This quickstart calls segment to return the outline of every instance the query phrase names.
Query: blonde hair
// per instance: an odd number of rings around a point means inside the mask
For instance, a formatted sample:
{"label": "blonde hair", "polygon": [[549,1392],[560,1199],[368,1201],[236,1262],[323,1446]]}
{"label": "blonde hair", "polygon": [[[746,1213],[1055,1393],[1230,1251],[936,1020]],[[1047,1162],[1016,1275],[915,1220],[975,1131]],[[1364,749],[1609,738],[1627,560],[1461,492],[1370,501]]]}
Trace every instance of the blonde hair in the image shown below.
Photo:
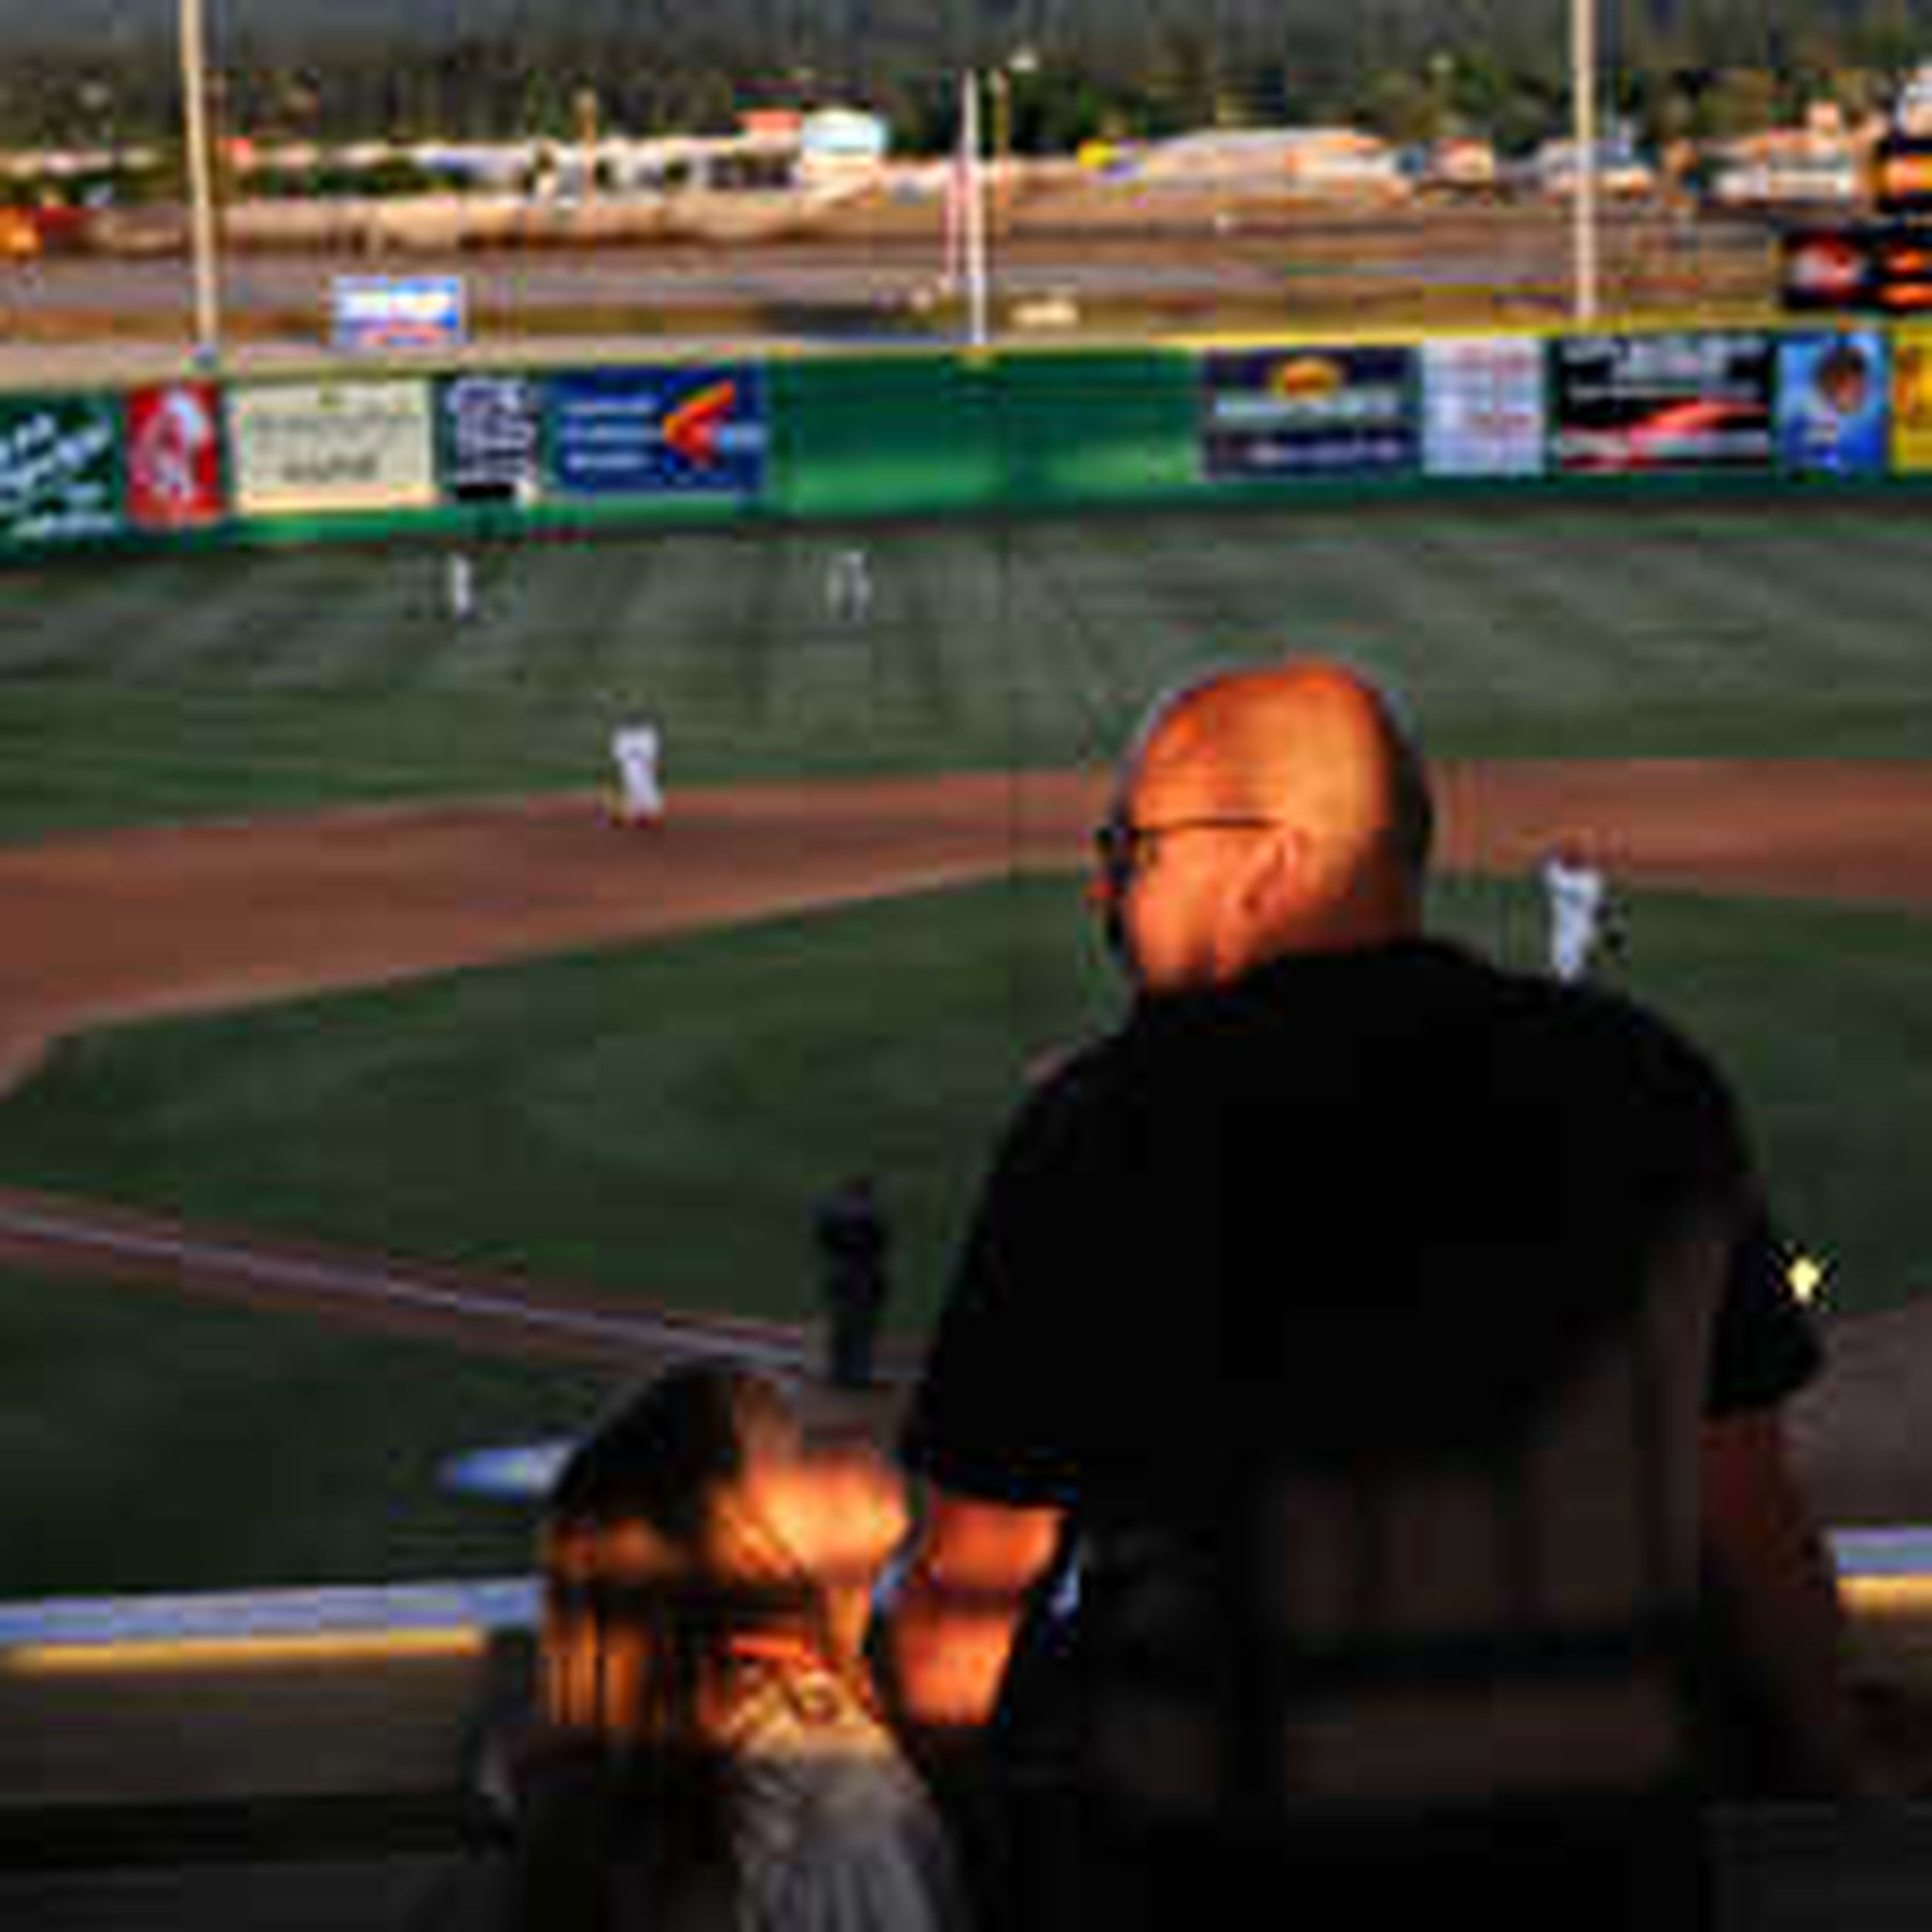
{"label": "blonde hair", "polygon": [[[619,1404],[573,1454],[553,1491],[539,1537],[545,1595],[539,1644],[539,1696],[553,1777],[549,1806],[537,1806],[539,1860],[552,1868],[546,1892],[565,1923],[600,1923],[593,1903],[614,1866],[659,1900],[733,1886],[734,1765],[720,1730],[746,1665],[743,1639],[781,1634],[837,1670],[824,1589],[743,1503],[740,1485],[760,1445],[795,1442],[798,1426],[783,1393],[770,1381],[726,1364],[699,1363],[673,1370]],[[575,1900],[584,1917],[573,1919],[562,1900]]]}

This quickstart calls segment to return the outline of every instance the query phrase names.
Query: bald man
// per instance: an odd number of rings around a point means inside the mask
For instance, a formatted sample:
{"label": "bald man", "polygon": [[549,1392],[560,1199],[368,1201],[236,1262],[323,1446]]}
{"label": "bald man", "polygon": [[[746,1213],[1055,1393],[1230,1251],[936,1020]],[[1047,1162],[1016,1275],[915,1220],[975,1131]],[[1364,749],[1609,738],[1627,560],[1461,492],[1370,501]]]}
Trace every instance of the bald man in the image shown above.
{"label": "bald man", "polygon": [[1099,844],[1096,898],[1135,995],[1127,1019],[1027,1097],[985,1182],[903,1444],[926,1489],[922,1531],[889,1631],[907,1718],[937,1768],[1000,1767],[1010,1797],[987,1883],[989,1923],[1120,1928],[1194,1923],[1214,1896],[1251,1896],[1243,1923],[1311,1909],[1381,1927],[1424,1896],[1434,1917],[1468,1906],[1486,1927],[1700,1927],[1709,1904],[1700,1828],[1716,1626],[1727,1694],[1745,1685],[1792,1786],[1829,1791],[1846,1777],[1832,1585],[1782,1450],[1777,1406],[1815,1370],[1817,1345],[1783,1278],[1735,1108],[1704,1056],[1654,1018],[1604,992],[1512,975],[1421,933],[1432,805],[1421,759],[1382,696],[1345,668],[1294,662],[1205,679],[1161,704],[1129,754]]}

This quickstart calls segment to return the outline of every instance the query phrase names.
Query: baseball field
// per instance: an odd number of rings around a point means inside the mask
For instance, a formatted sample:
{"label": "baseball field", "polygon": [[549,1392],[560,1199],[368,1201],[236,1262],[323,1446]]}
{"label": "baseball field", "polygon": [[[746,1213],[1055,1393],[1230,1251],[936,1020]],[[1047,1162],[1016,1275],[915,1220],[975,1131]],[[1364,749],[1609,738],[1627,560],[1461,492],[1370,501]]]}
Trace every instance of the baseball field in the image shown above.
{"label": "baseball field", "polygon": [[[1932,1509],[1914,1339],[1932,1276],[1932,1213],[1917,1167],[1931,1134],[1932,692],[1922,613],[1932,526],[1910,495],[1665,493],[1328,502],[1237,514],[719,532],[480,548],[474,614],[452,617],[442,551],[331,548],[12,570],[0,590],[0,1594],[427,1577],[519,1565],[528,1522],[515,1507],[445,1494],[437,1471],[461,1450],[571,1429],[668,1334],[811,1360],[810,1203],[849,1170],[879,1176],[898,1233],[896,1328],[915,1345],[988,1142],[1030,1063],[1106,1018],[1117,996],[1080,902],[1082,842],[1112,756],[1150,696],[1195,668],[1297,648],[1348,656],[1403,692],[1444,775],[1447,869],[1438,922],[1522,964],[1540,957],[1536,856],[1564,833],[1594,847],[1627,905],[1629,947],[1611,971],[1716,1049],[1736,1078],[1790,1231],[1821,1259],[1842,1368],[1801,1421],[1832,1514],[1872,1520]],[[607,737],[634,716],[662,730],[670,815],[646,833],[609,822]],[[856,546],[869,558],[872,602],[856,616],[827,596],[834,556]]]}

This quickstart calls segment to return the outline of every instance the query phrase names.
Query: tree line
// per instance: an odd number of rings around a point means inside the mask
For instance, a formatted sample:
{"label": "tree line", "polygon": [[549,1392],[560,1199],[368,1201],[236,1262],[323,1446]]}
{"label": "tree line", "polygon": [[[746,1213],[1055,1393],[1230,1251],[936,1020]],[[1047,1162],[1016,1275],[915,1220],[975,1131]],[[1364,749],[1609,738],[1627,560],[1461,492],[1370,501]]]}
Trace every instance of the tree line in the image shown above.
{"label": "tree line", "polygon": [[[299,0],[206,0],[219,111],[230,130],[293,138],[581,137],[588,128],[636,132],[723,130],[747,107],[835,101],[871,106],[889,117],[902,151],[937,151],[952,139],[962,70],[998,74],[1002,134],[1020,151],[1063,152],[1093,139],[1149,138],[1199,126],[1348,121],[1406,141],[1466,131],[1518,151],[1563,127],[1568,116],[1568,0],[418,0],[412,9]],[[1742,132],[1828,98],[1859,114],[1885,104],[1900,75],[1932,56],[1932,7],[1919,0],[1598,0],[1607,105],[1648,143]],[[142,20],[74,43],[7,26],[11,48],[0,69],[0,146],[168,140],[178,118],[178,82],[167,8],[148,7]]]}

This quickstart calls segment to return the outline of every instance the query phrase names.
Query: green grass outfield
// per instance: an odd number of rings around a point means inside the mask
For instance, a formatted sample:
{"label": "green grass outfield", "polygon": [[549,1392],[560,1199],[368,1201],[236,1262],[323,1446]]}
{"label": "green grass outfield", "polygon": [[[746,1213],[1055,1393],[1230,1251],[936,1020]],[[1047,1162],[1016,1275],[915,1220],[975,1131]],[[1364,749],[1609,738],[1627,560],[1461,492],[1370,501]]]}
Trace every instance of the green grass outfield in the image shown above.
{"label": "green grass outfield", "polygon": [[[988,886],[528,967],[466,972],[400,990],[301,1002],[268,1013],[137,1027],[76,1044],[0,1112],[0,1175],[237,1222],[783,1317],[812,1313],[804,1222],[814,1194],[847,1165],[881,1173],[900,1233],[900,1324],[917,1328],[932,1311],[971,1191],[1033,1049],[1103,1021],[1117,995],[1089,944],[1070,880]],[[178,1301],[166,1291],[94,1289],[0,1277],[0,1594],[479,1573],[523,1560],[528,1526],[518,1510],[438,1496],[434,1472],[457,1451],[576,1427],[604,1394],[596,1378],[342,1331],[311,1315],[264,1315]],[[1741,1089],[1788,1226],[1828,1260],[1837,1306],[1879,1306],[1927,1284],[1932,1215],[1899,1149],[1930,1144],[1932,931],[1906,917],[1648,895],[1638,901],[1630,981],[1717,1050]],[[1528,883],[1444,887],[1439,923],[1512,959],[1533,957],[1540,911]],[[141,1471],[141,1508],[119,1507],[130,1471]]]}
{"label": "green grass outfield", "polygon": [[[481,617],[460,631],[443,615],[437,553],[342,549],[56,567],[0,576],[0,840],[97,825],[597,782],[609,724],[640,710],[665,723],[672,784],[825,772],[1051,764],[1109,757],[1151,691],[1203,663],[1294,647],[1345,654],[1387,675],[1410,697],[1432,749],[1446,755],[1932,756],[1932,655],[1922,645],[1932,520],[1906,498],[1820,496],[1631,503],[1518,497],[1323,505],[1284,513],[554,543],[484,557]],[[780,1314],[807,1313],[806,1204],[836,1172],[862,1164],[884,1175],[903,1233],[904,1322],[929,1312],[975,1177],[1029,1054],[1104,1015],[1114,998],[1070,880],[1027,880],[614,952],[79,1041],[0,1111],[0,1176],[357,1243]],[[276,1318],[16,1278],[0,1286],[0,1593],[419,1576],[517,1561],[522,1526],[434,1497],[428,1473],[451,1450],[566,1427],[600,1396],[585,1380]],[[1743,1090],[1787,1219],[1831,1260],[1839,1306],[1880,1307],[1927,1284],[1932,1230],[1910,1156],[1932,1135],[1932,924],[1906,915],[1647,895],[1638,904],[1631,982],[1718,1049]],[[1445,893],[1447,923],[1520,961],[1534,957],[1541,914],[1528,880]],[[848,542],[871,552],[878,603],[868,624],[839,624],[824,608],[825,561]],[[121,1502],[132,1471],[166,1498],[145,1530]]]}
{"label": "green grass outfield", "polygon": [[[1923,498],[1882,492],[1695,496],[1660,484],[1661,497],[1508,495],[1317,502],[1291,511],[726,532],[527,543],[481,555],[481,613],[467,628],[449,621],[438,550],[331,548],[124,561],[79,559],[0,577],[0,840],[72,827],[430,795],[580,786],[600,781],[611,726],[641,713],[662,723],[673,784],[830,772],[1058,764],[1109,757],[1151,691],[1202,664],[1291,648],[1344,655],[1383,672],[1412,698],[1434,750],[1459,755],[1932,756],[1932,655],[1922,648],[1923,586],[1932,573],[1932,519]],[[842,624],[825,607],[827,561],[854,542],[871,554],[877,596],[869,622]]]}

